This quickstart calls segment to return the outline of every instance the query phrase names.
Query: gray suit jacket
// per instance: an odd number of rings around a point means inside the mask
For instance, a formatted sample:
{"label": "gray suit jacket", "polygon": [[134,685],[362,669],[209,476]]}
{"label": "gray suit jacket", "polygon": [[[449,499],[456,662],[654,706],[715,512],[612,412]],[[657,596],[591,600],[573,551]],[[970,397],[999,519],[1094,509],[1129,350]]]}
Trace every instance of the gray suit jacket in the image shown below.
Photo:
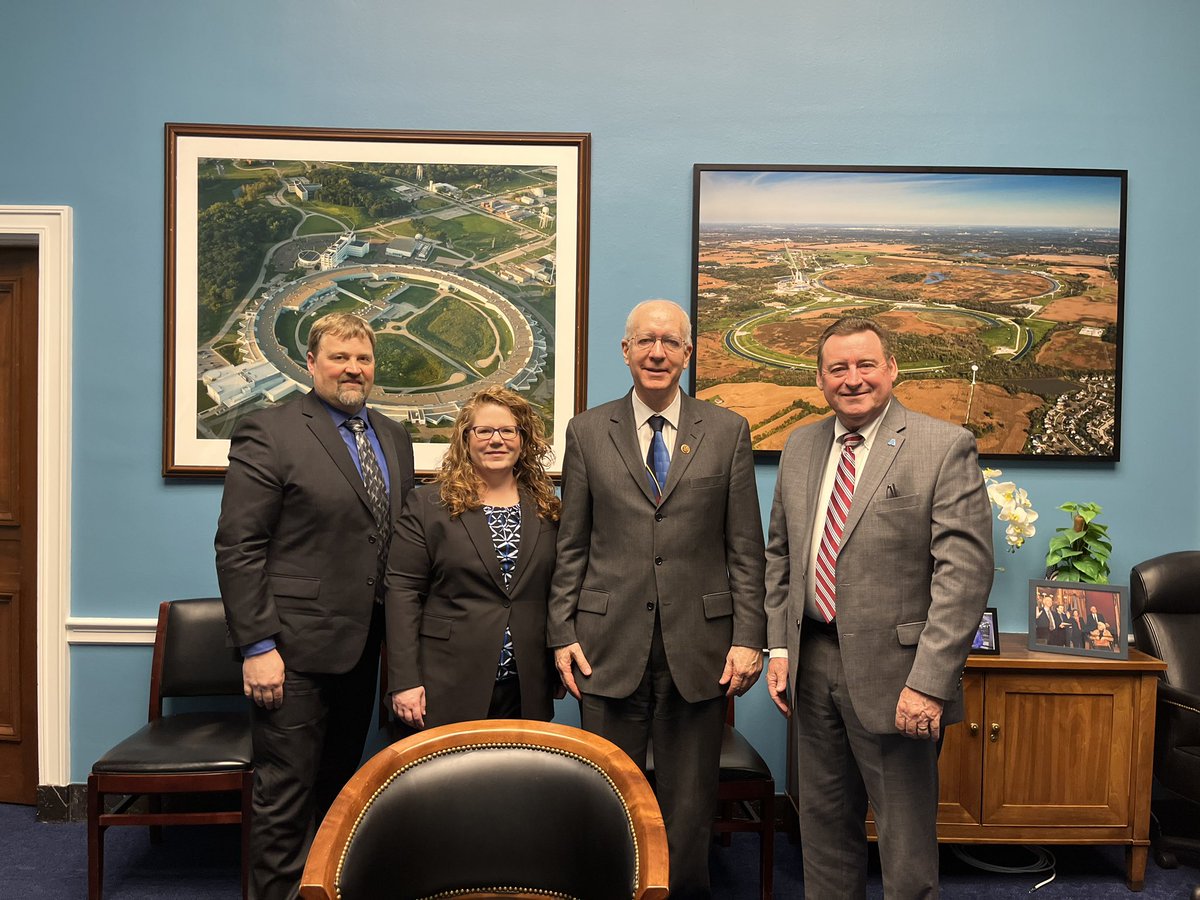
{"label": "gray suit jacket", "polygon": [[724,694],[719,681],[731,645],[762,647],[765,629],[763,602],[763,538],[748,425],[740,415],[683,394],[678,432],[662,501],[656,508],[638,441],[630,395],[575,416],[568,426],[562,483],[563,505],[558,544],[558,562],[551,593],[547,640],[552,648],[578,641],[593,671],[590,677],[575,676],[582,692],[613,698],[626,697],[635,690],[646,668],[657,614],[671,674],[683,698],[694,703]]}
{"label": "gray suit jacket", "polygon": [[[215,544],[217,573],[232,645],[243,646],[273,636],[288,668],[311,673],[344,673],[359,660],[366,642],[376,596],[378,534],[361,476],[326,407],[313,392],[278,406],[254,412],[240,421],[233,435]],[[411,442],[403,427],[380,414],[367,413],[379,440],[389,472],[392,528],[414,479]]]}
{"label": "gray suit jacket", "polygon": [[[878,734],[893,733],[897,699],[905,686],[946,701],[943,724],[961,720],[961,672],[987,601],[993,576],[991,512],[977,458],[974,438],[965,430],[906,409],[894,398],[877,432],[865,468],[857,482],[837,562],[837,622],[846,682],[856,713],[867,729]],[[813,527],[824,527],[814,521],[820,485],[834,436],[834,417],[797,430],[789,439],[782,454],[771,517],[767,550],[768,644],[789,650],[791,685],[795,684]]]}
{"label": "gray suit jacket", "polygon": [[558,682],[545,642],[546,606],[555,560],[556,523],[538,518],[536,501],[521,495],[521,528],[516,567],[506,590],[485,513],[480,508],[453,518],[441,503],[438,486],[428,484],[409,493],[390,551],[386,593],[388,690],[395,691],[423,685],[426,691],[426,727],[486,717],[492,696],[505,625],[510,627],[520,682],[523,716],[549,721],[553,713],[553,693]]}

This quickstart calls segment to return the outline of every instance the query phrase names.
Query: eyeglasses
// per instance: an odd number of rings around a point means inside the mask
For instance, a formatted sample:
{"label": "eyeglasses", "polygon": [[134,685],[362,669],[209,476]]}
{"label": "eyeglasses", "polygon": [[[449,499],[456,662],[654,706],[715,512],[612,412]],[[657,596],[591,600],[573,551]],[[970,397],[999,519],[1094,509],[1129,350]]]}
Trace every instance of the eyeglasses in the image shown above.
{"label": "eyeglasses", "polygon": [[631,340],[632,345],[640,352],[649,352],[655,344],[661,342],[664,350],[669,353],[681,353],[686,345],[683,339],[675,335],[655,336],[642,334],[635,337]]}
{"label": "eyeglasses", "polygon": [[515,426],[502,426],[498,427],[482,426],[468,427],[467,431],[473,434],[478,440],[485,441],[490,441],[497,432],[504,441],[510,441],[515,439],[520,433],[519,427]]}

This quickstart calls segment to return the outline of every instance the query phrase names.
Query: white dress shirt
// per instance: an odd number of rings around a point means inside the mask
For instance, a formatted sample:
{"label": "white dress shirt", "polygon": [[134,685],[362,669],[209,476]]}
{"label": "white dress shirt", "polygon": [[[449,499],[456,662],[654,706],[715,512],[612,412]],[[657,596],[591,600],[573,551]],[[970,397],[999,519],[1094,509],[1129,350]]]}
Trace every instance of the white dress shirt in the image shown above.
{"label": "white dress shirt", "polygon": [[642,401],[635,390],[631,393],[634,418],[642,459],[646,460],[653,436],[653,430],[649,424],[649,419],[656,414],[662,416],[665,420],[662,432],[669,460],[673,455],[681,409],[681,393],[678,389],[672,402],[662,411],[655,411]]}
{"label": "white dress shirt", "polygon": [[[851,431],[835,418],[834,429],[834,439],[826,461],[825,469],[818,494],[818,504],[815,510],[810,545],[808,549],[808,563],[806,575],[804,614],[819,621],[825,621],[815,604],[815,579],[816,561],[824,529],[830,499],[843,446],[841,437]],[[880,425],[887,411],[887,406],[875,419],[856,431],[864,438],[855,451],[855,482],[865,468],[869,454]],[[771,648],[770,653],[771,658],[787,658],[787,648]]]}

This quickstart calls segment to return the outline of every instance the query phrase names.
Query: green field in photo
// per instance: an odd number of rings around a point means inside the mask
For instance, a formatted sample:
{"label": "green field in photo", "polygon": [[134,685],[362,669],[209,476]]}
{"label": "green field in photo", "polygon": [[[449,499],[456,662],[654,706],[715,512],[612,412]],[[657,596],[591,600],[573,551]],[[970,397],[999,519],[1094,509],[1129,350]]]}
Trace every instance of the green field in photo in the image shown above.
{"label": "green field in photo", "polygon": [[410,332],[453,358],[474,367],[477,360],[491,356],[496,350],[496,339],[484,313],[459,298],[446,297],[414,318],[409,325]]}
{"label": "green field in photo", "polygon": [[384,333],[377,336],[375,379],[377,384],[384,387],[420,387],[439,384],[445,381],[455,371],[448,364],[424,348],[419,346],[404,336]]}

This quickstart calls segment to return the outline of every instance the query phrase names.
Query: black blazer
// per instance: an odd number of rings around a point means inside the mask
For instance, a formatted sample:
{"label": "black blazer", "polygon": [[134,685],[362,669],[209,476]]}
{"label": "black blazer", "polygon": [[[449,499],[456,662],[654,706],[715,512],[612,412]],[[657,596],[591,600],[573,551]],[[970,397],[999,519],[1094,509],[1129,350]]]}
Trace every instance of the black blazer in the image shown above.
{"label": "black blazer", "polygon": [[452,518],[441,502],[438,485],[426,485],[409,493],[390,549],[386,597],[388,690],[392,692],[423,685],[426,692],[426,727],[487,717],[506,624],[511,630],[521,689],[522,716],[549,721],[557,679],[545,641],[547,598],[554,568],[557,523],[538,518],[536,501],[521,493],[521,532],[517,561],[510,588],[506,591],[485,513],[477,509]]}
{"label": "black blazer", "polygon": [[[313,392],[279,406],[254,412],[242,419],[233,433],[215,545],[218,578],[232,644],[239,647],[273,636],[287,667],[301,672],[346,673],[359,659],[366,643],[376,595],[378,533],[360,474],[326,407]],[[377,434],[389,472],[392,530],[414,478],[411,442],[404,427],[373,411],[367,414]]]}

